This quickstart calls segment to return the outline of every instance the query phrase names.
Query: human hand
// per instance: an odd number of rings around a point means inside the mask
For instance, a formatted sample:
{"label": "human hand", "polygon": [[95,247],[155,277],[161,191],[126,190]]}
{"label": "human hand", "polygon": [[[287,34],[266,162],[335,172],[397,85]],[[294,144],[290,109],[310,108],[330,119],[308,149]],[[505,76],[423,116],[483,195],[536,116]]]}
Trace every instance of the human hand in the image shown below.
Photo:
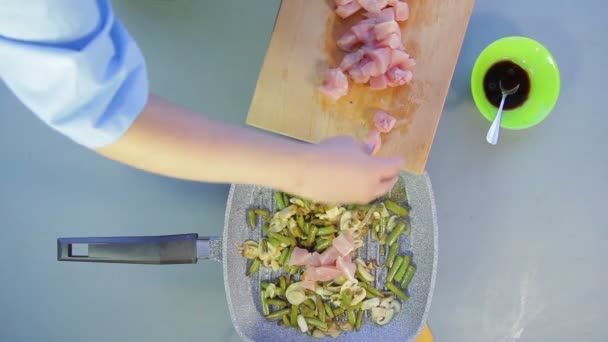
{"label": "human hand", "polygon": [[350,137],[336,137],[324,141],[317,145],[312,145],[300,163],[296,163],[296,169],[292,189],[285,190],[313,200],[328,203],[367,203],[390,191],[398,179],[400,168],[405,161],[401,158],[382,158],[370,156],[372,146],[359,142]]}

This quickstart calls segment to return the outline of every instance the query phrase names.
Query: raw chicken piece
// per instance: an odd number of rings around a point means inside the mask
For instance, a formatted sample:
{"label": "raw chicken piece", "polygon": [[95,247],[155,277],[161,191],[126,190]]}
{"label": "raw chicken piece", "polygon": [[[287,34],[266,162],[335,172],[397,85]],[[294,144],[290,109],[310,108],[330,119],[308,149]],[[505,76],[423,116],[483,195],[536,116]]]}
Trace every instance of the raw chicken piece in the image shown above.
{"label": "raw chicken piece", "polygon": [[335,263],[336,259],[340,255],[338,251],[335,247],[331,246],[323,252],[320,256],[320,261],[322,265],[331,265]]}
{"label": "raw chicken piece", "polygon": [[348,93],[348,80],[346,76],[341,69],[337,68],[327,69],[324,84],[320,87],[320,91],[336,100]]}
{"label": "raw chicken piece", "polygon": [[408,69],[412,68],[416,64],[414,60],[409,56],[409,54],[404,51],[400,50],[392,50],[392,52],[390,68],[397,66],[401,68],[402,69]]}
{"label": "raw chicken piece", "polygon": [[337,15],[344,19],[354,14],[359,11],[362,7],[358,1],[352,1],[344,5],[339,5],[336,9],[336,11]]}
{"label": "raw chicken piece", "polygon": [[361,67],[361,70],[362,74],[371,79],[371,77],[378,76],[383,74],[382,71],[376,63],[372,61],[370,61]]}
{"label": "raw chicken piece", "polygon": [[380,149],[382,144],[380,132],[376,129],[371,129],[368,134],[368,136],[365,142],[367,145],[372,155],[376,154]]}
{"label": "raw chicken piece", "polygon": [[[358,65],[351,68],[348,72],[350,76],[355,83],[358,83],[363,84],[368,82],[370,78],[370,75],[368,74],[363,73],[362,68],[360,65],[361,63],[358,64]],[[368,63],[367,60],[366,63]]]}
{"label": "raw chicken piece", "polygon": [[377,23],[381,23],[395,21],[395,9],[391,7],[383,9],[379,14],[377,14],[375,18],[376,22]]}
{"label": "raw chicken piece", "polygon": [[336,261],[336,268],[341,271],[341,274],[345,276],[348,280],[352,281],[356,281],[355,280],[356,265],[351,261],[353,260],[346,260],[346,257],[338,257]]}
{"label": "raw chicken piece", "polygon": [[343,273],[342,271],[334,266],[322,266],[318,267],[308,267],[302,276],[303,280],[316,281],[322,281],[320,282],[330,281],[342,275]]}
{"label": "raw chicken piece", "polygon": [[404,49],[403,43],[399,34],[393,33],[383,40],[378,43],[379,48],[380,47],[387,47],[393,49]]}
{"label": "raw chicken piece", "polygon": [[406,21],[409,17],[410,12],[408,3],[404,1],[397,1],[395,5],[394,4],[395,14],[395,19],[398,21]]}
{"label": "raw chicken piece", "polygon": [[289,262],[289,266],[307,266],[311,258],[311,253],[304,249],[297,247],[296,247],[292,253]]}
{"label": "raw chicken piece", "polygon": [[347,52],[352,51],[356,44],[360,43],[359,39],[352,31],[348,30],[341,38],[338,39],[337,44],[340,49]]}
{"label": "raw chicken piece", "polygon": [[346,72],[347,71],[352,67],[356,65],[360,62],[363,57],[363,51],[359,50],[356,51],[345,55],[340,65],[340,69],[341,69]]}
{"label": "raw chicken piece", "polygon": [[378,13],[384,8],[388,5],[388,0],[358,0],[359,3],[361,7],[362,7],[367,11],[373,13]]}
{"label": "raw chicken piece", "polygon": [[401,30],[398,23],[395,21],[388,21],[386,22],[380,23],[375,25],[373,30],[377,40],[380,41],[385,39],[394,33],[395,34],[401,34]]}
{"label": "raw chicken piece", "polygon": [[302,283],[302,287],[311,291],[314,291],[316,287],[316,281],[308,280],[304,280],[300,283]]}
{"label": "raw chicken piece", "polygon": [[[365,56],[375,63],[375,69],[368,75],[373,76],[378,76],[385,73],[388,69],[388,68],[391,63],[392,54],[390,48],[379,48],[365,52]],[[366,73],[368,69],[364,69],[363,72]]]}
{"label": "raw chicken piece", "polygon": [[369,83],[370,85],[370,89],[377,90],[386,89],[388,86],[388,80],[386,76],[387,75],[378,75],[380,76],[370,77]]}
{"label": "raw chicken piece", "polygon": [[308,263],[308,267],[309,266],[317,267],[322,266],[321,257],[321,256],[319,253],[315,252],[313,252],[310,259]]}
{"label": "raw chicken piece", "polygon": [[375,25],[375,19],[366,19],[353,26],[351,30],[360,42],[369,43],[373,42],[375,39],[373,29]]}
{"label": "raw chicken piece", "polygon": [[335,0],[335,4],[338,6],[341,6],[346,5],[354,1],[357,1],[355,0]]}
{"label": "raw chicken piece", "polygon": [[374,117],[374,123],[375,127],[379,132],[383,133],[387,133],[391,131],[394,127],[397,121],[394,117],[387,113],[383,111],[377,111]]}
{"label": "raw chicken piece", "polygon": [[341,256],[345,256],[347,255],[354,250],[355,247],[353,241],[351,237],[344,234],[339,234],[333,241],[333,247],[339,252]]}
{"label": "raw chicken piece", "polygon": [[393,87],[403,85],[411,82],[413,77],[413,73],[409,70],[405,70],[398,67],[392,67],[387,73],[388,80],[389,86]]}

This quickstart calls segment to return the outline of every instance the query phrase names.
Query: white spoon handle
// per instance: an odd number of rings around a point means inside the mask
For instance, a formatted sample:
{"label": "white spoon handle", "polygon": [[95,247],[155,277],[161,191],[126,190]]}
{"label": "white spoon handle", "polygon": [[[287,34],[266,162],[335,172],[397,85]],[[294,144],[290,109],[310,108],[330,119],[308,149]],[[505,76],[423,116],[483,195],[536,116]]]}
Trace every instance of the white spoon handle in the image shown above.
{"label": "white spoon handle", "polygon": [[502,97],[498,112],[494,120],[491,125],[486,137],[487,142],[493,145],[497,144],[499,140],[501,122],[504,105],[507,96],[505,93]]}

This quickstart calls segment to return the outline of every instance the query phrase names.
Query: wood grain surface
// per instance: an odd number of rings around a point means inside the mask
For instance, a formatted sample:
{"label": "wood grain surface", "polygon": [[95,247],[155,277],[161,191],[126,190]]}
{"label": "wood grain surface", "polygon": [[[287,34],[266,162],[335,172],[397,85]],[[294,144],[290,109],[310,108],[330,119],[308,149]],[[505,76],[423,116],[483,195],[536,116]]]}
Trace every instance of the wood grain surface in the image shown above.
{"label": "wood grain surface", "polygon": [[366,136],[369,128],[373,126],[373,114],[379,109],[387,111],[398,119],[395,129],[389,135],[383,135],[384,146],[378,155],[401,155],[407,160],[403,170],[416,174],[423,174],[462,44],[475,0],[410,0],[410,18],[401,24],[406,51],[418,62],[413,70],[414,78],[411,84],[400,87],[376,91],[352,82],[349,94],[336,102],[320,93],[317,88],[322,82],[325,70],[338,65],[344,53],[336,46],[337,39],[357,21],[362,18],[362,13],[344,20],[335,15],[333,0],[283,0],[256,87],[247,119],[249,125],[312,143],[337,135],[350,135],[363,140]]}

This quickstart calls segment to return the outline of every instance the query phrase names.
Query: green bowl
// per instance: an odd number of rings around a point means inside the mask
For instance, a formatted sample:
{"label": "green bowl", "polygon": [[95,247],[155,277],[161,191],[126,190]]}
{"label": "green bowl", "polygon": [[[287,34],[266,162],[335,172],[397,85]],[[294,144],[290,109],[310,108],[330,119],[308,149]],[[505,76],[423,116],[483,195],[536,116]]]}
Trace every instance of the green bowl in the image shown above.
{"label": "green bowl", "polygon": [[489,102],[484,91],[483,83],[486,72],[497,62],[507,60],[519,65],[527,72],[530,80],[530,92],[527,100],[519,107],[509,110],[504,110],[501,127],[508,129],[524,129],[529,128],[543,121],[550,113],[558,100],[560,89],[560,73],[557,63],[549,51],[538,42],[530,38],[513,36],[500,39],[487,46],[482,52],[476,61],[472,71],[471,84],[472,93],[475,104],[484,117],[490,121],[494,119],[498,108]]}

